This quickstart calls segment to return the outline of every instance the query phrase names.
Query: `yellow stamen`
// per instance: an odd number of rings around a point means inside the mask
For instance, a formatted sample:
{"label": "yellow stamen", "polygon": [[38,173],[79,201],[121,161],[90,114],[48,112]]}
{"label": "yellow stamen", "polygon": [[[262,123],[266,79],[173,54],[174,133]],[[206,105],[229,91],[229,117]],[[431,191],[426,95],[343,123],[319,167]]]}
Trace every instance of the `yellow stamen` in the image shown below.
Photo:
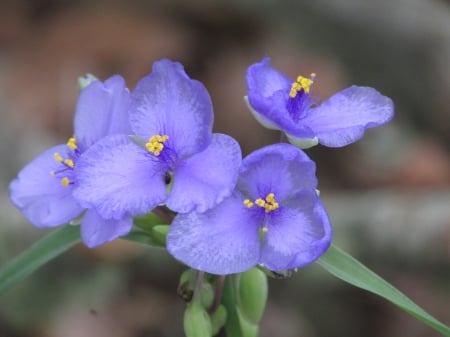
{"label": "yellow stamen", "polygon": [[245,199],[243,203],[248,208],[250,208],[254,206],[254,204],[255,204],[260,207],[265,209],[265,212],[268,213],[275,210],[279,208],[279,203],[276,201],[274,193],[269,193],[265,198],[265,200],[261,198],[256,199],[253,204],[250,200],[251,199]]}
{"label": "yellow stamen", "polygon": [[66,144],[71,150],[73,150],[77,149],[76,139],[74,137],[70,137],[72,138],[69,138]]}
{"label": "yellow stamen", "polygon": [[310,88],[312,85],[314,81],[314,79],[316,75],[315,73],[311,73],[310,78],[301,76],[298,76],[295,82],[292,84],[289,95],[291,98],[295,98],[298,92],[302,90],[306,93],[310,93]]}
{"label": "yellow stamen", "polygon": [[67,160],[64,160],[64,164],[69,167],[72,168],[74,167],[74,163],[73,160],[69,159],[65,159]]}
{"label": "yellow stamen", "polygon": [[65,177],[61,179],[61,182],[62,186],[67,187],[69,186],[70,182],[70,181],[68,177]]}
{"label": "yellow stamen", "polygon": [[55,152],[54,154],[54,158],[57,162],[62,163],[63,161],[63,159],[59,153]]}
{"label": "yellow stamen", "polygon": [[251,199],[245,199],[244,202],[243,202],[246,207],[249,208],[253,207],[254,203],[249,200]]}
{"label": "yellow stamen", "polygon": [[170,137],[167,135],[153,135],[145,145],[146,149],[150,152],[157,156],[159,156],[163,149],[164,149],[164,145],[163,143],[167,141]]}

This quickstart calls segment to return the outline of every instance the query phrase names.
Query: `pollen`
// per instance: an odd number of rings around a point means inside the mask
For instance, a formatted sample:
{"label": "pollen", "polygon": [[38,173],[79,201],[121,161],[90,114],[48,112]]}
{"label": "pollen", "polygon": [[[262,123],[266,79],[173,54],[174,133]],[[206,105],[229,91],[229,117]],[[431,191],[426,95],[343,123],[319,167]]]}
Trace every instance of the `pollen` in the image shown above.
{"label": "pollen", "polygon": [[54,153],[54,158],[57,162],[62,163],[63,161],[63,157],[62,159],[61,155],[57,152]]}
{"label": "pollen", "polygon": [[169,135],[153,135],[145,145],[146,149],[153,154],[158,157],[164,148],[164,143],[169,139]]}
{"label": "pollen", "polygon": [[77,149],[76,138],[72,137],[70,138],[69,138],[66,144],[71,150],[75,150]]}
{"label": "pollen", "polygon": [[244,202],[243,202],[246,207],[249,208],[253,207],[254,203],[249,200],[251,199],[245,199]]}
{"label": "pollen", "polygon": [[291,98],[295,98],[298,92],[302,91],[302,89],[305,93],[309,93],[312,85],[314,81],[316,75],[315,73],[311,73],[309,79],[308,77],[298,76],[295,82],[292,84],[289,95]]}
{"label": "pollen", "polygon": [[68,187],[70,184],[70,179],[67,177],[65,177],[61,179],[61,183],[63,187]]}
{"label": "pollen", "polygon": [[74,163],[73,160],[69,159],[65,159],[67,160],[64,160],[64,164],[69,167],[72,168],[74,167]]}
{"label": "pollen", "polygon": [[256,199],[253,203],[250,199],[245,199],[243,203],[247,208],[251,208],[255,205],[260,206],[258,207],[264,208],[265,212],[268,213],[275,210],[279,208],[279,203],[276,201],[274,193],[269,193],[264,199],[260,198]]}

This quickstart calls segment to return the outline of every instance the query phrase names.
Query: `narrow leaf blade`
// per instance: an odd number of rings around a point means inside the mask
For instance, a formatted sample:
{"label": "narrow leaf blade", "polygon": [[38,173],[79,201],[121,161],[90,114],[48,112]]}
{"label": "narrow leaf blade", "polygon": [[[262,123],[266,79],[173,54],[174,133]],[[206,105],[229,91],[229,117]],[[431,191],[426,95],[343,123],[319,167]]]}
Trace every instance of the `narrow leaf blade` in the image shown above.
{"label": "narrow leaf blade", "polygon": [[424,323],[446,336],[450,337],[450,328],[429,314],[397,289],[379,276],[366,267],[354,258],[337,247],[332,245],[326,253],[319,259],[318,264],[330,273],[342,280],[355,286],[380,296],[396,305]]}
{"label": "narrow leaf blade", "polygon": [[68,225],[52,232],[35,243],[29,248],[12,260],[0,270],[0,295],[25,278],[52,259],[58,256],[72,247],[81,241],[79,226],[74,226]]}

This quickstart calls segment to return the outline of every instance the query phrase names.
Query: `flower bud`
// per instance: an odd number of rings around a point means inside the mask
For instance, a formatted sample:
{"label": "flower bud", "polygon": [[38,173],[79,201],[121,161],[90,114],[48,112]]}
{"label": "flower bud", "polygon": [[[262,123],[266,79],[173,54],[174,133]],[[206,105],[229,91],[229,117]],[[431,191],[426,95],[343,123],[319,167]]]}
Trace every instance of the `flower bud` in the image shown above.
{"label": "flower bud", "polygon": [[187,305],[184,315],[184,331],[186,337],[212,337],[212,330],[211,321],[207,313],[200,304],[194,302]]}
{"label": "flower bud", "polygon": [[210,316],[212,329],[212,335],[215,336],[225,324],[226,322],[227,317],[227,313],[226,309],[224,305],[219,305],[212,315]]}
{"label": "flower bud", "polygon": [[266,304],[268,293],[267,277],[262,271],[256,268],[252,269],[239,275],[238,274],[237,291],[237,303],[239,311],[244,319],[253,324],[258,324],[262,317]]}
{"label": "flower bud", "polygon": [[195,285],[197,275],[196,271],[192,269],[188,269],[183,272],[180,278],[179,284],[177,290],[178,295],[182,298],[187,302],[190,302],[193,296]]}
{"label": "flower bud", "polygon": [[200,298],[202,306],[206,309],[210,308],[213,303],[214,299],[214,291],[212,285],[204,280],[201,287],[200,292]]}

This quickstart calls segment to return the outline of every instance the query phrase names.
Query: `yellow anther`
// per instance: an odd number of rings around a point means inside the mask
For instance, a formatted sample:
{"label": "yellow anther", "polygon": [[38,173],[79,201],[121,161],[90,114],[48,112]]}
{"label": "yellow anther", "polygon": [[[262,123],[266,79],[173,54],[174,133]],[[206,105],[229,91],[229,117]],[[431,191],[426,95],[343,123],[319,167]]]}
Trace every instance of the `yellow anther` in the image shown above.
{"label": "yellow anther", "polygon": [[74,163],[73,160],[69,159],[65,159],[67,160],[64,160],[64,164],[69,167],[72,168],[74,167]]}
{"label": "yellow anther", "polygon": [[269,203],[274,203],[275,201],[274,193],[270,193],[266,196],[265,200]]}
{"label": "yellow anther", "polygon": [[245,199],[244,202],[243,202],[246,207],[249,208],[253,207],[254,203],[249,200],[251,199]]}
{"label": "yellow anther", "polygon": [[268,227],[264,227],[266,226],[262,227],[261,228],[261,232],[264,234],[268,232]]}
{"label": "yellow anther", "polygon": [[302,90],[306,93],[310,93],[310,88],[312,85],[314,81],[314,79],[316,75],[315,73],[312,73],[309,78],[301,76],[298,76],[295,82],[292,84],[289,95],[291,98],[295,98],[298,92]]}
{"label": "yellow anther", "polygon": [[261,198],[256,199],[253,203],[250,199],[245,199],[243,203],[248,208],[254,207],[254,203],[255,204],[260,207],[265,209],[265,212],[268,213],[279,208],[279,204],[276,201],[274,193],[269,193],[265,198],[265,200]]}
{"label": "yellow anther", "polygon": [[69,138],[66,144],[71,150],[73,150],[77,149],[76,139],[74,137],[70,137],[72,138]]}
{"label": "yellow anther", "polygon": [[69,186],[70,182],[69,178],[65,177],[61,179],[61,182],[62,186],[67,187]]}
{"label": "yellow anther", "polygon": [[265,205],[265,201],[263,199],[259,198],[255,200],[255,204],[261,207],[264,207]]}
{"label": "yellow anther", "polygon": [[167,141],[169,139],[168,135],[153,135],[145,145],[146,149],[150,152],[157,156],[159,156],[162,151],[164,147],[163,143]]}
{"label": "yellow anther", "polygon": [[59,153],[55,152],[54,154],[54,158],[57,162],[62,163],[63,161],[63,159]]}

